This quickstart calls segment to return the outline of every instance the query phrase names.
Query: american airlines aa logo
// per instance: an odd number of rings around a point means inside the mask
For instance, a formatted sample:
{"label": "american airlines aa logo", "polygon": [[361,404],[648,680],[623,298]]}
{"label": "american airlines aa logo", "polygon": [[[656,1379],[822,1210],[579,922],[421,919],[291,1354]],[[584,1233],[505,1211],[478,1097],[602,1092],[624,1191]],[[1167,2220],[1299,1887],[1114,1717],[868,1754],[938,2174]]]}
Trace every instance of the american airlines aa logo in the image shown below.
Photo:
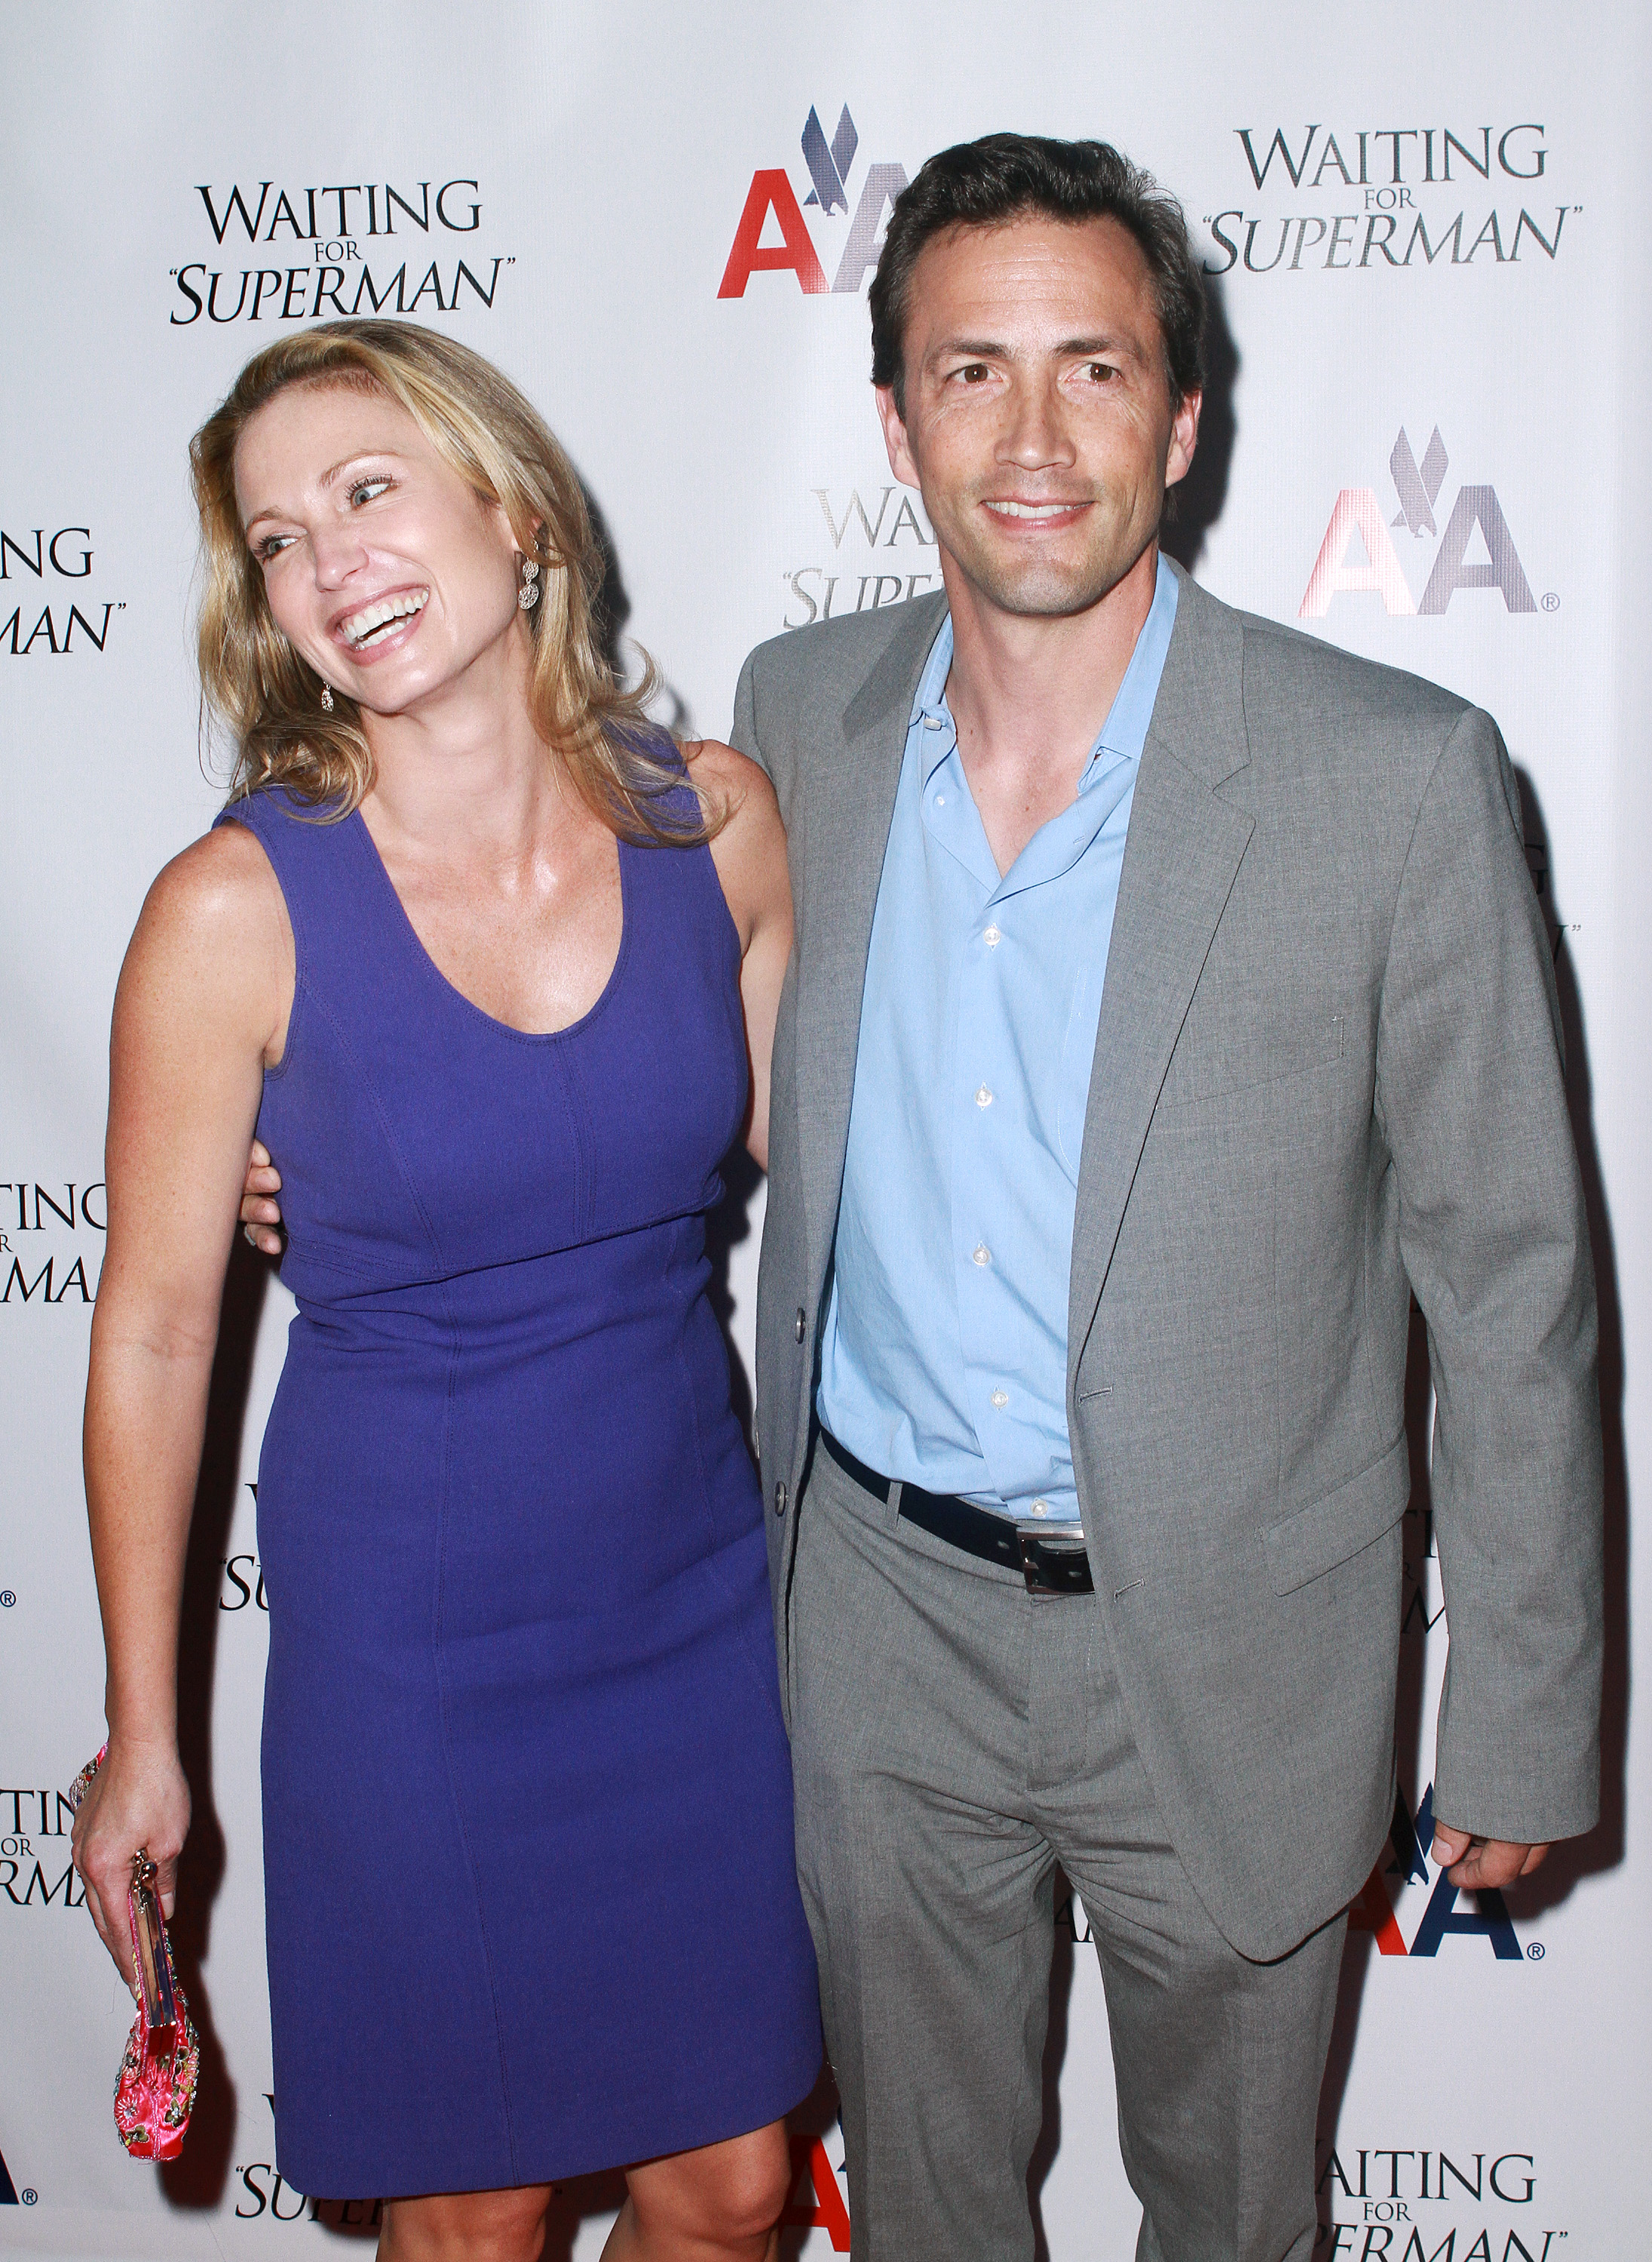
{"label": "american airlines aa logo", "polygon": [[[1440,534],[1435,514],[1450,459],[1437,426],[1418,464],[1403,426],[1390,454],[1389,465],[1400,508],[1390,522],[1371,487],[1343,488],[1337,499],[1299,609],[1299,619],[1324,618],[1338,593],[1376,591],[1389,616],[1443,615],[1459,589],[1498,589],[1509,614],[1539,610],[1495,490],[1490,485],[1461,485]],[[1420,598],[1415,598],[1389,531],[1390,524],[1415,539],[1433,536],[1439,543]],[[1349,558],[1357,540],[1365,562]]]}
{"label": "american airlines aa logo", "polygon": [[[851,212],[851,179],[860,144],[857,130],[846,104],[829,143],[815,108],[811,108],[802,135],[802,150],[811,185],[800,205],[792,181],[783,169],[760,169],[754,173],[718,293],[719,299],[742,299],[754,273],[790,271],[805,294],[858,293],[876,264],[887,209],[907,184],[905,169],[897,162],[872,163],[865,169],[840,253],[829,235],[822,234],[819,247],[804,216],[804,206],[815,207],[827,223]],[[833,278],[828,285],[821,249],[836,261]],[[763,240],[777,232],[779,241]]]}
{"label": "american airlines aa logo", "polygon": [[[1414,1818],[1407,1808],[1403,1790],[1398,1794],[1389,1846],[1393,1857],[1385,1866],[1381,1855],[1361,1893],[1348,1911],[1350,1930],[1372,1932],[1381,1956],[1435,1957],[1446,1939],[1461,1936],[1486,1941],[1497,1961],[1540,1960],[1541,1946],[1534,1941],[1524,1955],[1502,1893],[1495,1888],[1480,1889],[1470,1897],[1474,1905],[1459,1909],[1460,1891],[1443,1869],[1434,1873],[1428,1851],[1433,1838],[1432,1784],[1428,1786]],[[1401,1931],[1389,1880],[1396,1879],[1399,1893],[1410,1883],[1425,1884],[1434,1876],[1432,1889],[1409,1949]]]}

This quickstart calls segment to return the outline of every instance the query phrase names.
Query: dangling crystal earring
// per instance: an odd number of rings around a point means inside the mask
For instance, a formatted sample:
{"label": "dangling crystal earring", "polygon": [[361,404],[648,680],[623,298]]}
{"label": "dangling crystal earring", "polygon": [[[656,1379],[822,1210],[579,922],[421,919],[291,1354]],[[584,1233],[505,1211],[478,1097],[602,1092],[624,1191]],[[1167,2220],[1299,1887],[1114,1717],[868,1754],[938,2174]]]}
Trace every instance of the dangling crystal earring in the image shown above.
{"label": "dangling crystal earring", "polygon": [[321,688],[320,697],[320,703],[324,712],[330,714],[334,711],[334,696],[331,687],[324,682]]}
{"label": "dangling crystal earring", "polygon": [[519,609],[525,612],[532,609],[539,601],[541,592],[538,585],[539,564],[531,558],[523,558],[521,571],[522,577],[517,599]]}

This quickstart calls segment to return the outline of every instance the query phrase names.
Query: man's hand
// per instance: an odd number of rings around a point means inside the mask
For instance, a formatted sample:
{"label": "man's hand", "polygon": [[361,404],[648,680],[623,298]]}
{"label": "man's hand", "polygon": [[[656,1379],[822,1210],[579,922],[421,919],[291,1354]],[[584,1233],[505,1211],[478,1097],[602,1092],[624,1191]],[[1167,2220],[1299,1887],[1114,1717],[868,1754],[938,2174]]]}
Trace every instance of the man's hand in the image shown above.
{"label": "man's hand", "polygon": [[1503,1888],[1537,1869],[1550,1849],[1547,1844],[1524,1844],[1484,1838],[1436,1822],[1432,1850],[1436,1865],[1446,1869],[1453,1884],[1461,1888]]}
{"label": "man's hand", "polygon": [[280,1257],[284,1244],[279,1229],[283,1219],[278,1203],[272,1198],[280,1189],[281,1178],[263,1143],[255,1139],[251,1145],[240,1211],[246,1237],[253,1247],[267,1256]]}

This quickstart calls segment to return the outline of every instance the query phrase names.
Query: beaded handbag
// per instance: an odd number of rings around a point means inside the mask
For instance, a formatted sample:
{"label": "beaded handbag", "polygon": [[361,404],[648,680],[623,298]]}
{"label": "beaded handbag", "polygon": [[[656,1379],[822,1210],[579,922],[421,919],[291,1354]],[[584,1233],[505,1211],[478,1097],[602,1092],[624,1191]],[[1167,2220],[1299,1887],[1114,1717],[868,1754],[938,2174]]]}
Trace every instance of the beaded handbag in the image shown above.
{"label": "beaded handbag", "polygon": [[[131,2158],[170,2161],[180,2153],[195,2096],[199,2068],[199,2045],[175,1970],[155,1885],[157,1871],[143,1848],[133,1856],[128,1917],[141,2002],[124,2050],[114,2100],[115,2125]],[[106,1753],[106,1746],[81,1771],[69,1794],[69,1804],[76,1810]]]}

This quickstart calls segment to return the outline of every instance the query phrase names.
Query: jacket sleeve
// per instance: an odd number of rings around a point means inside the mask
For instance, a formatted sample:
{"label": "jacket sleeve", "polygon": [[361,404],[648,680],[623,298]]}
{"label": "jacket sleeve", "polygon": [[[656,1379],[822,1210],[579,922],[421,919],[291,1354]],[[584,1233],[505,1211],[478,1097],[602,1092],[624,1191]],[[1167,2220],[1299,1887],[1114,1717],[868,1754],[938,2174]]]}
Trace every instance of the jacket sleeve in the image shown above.
{"label": "jacket sleeve", "polygon": [[736,750],[759,764],[773,778],[758,738],[756,714],[755,666],[758,652],[749,653],[742,666],[737,687],[730,742]]}
{"label": "jacket sleeve", "polygon": [[1375,1107],[1398,1183],[1401,1255],[1427,1325],[1436,1401],[1432,1488],[1449,1647],[1437,1730],[1434,1813],[1454,1826],[1515,1842],[1548,1841],[1586,1831],[1597,1819],[1602,1625],[1602,1470],[1594,1285],[1583,1194],[1564,1091],[1558,1004],[1547,934],[1525,862],[1513,774],[1494,723],[1472,709],[1457,720],[1425,792],[1397,896],[1380,1004]]}

